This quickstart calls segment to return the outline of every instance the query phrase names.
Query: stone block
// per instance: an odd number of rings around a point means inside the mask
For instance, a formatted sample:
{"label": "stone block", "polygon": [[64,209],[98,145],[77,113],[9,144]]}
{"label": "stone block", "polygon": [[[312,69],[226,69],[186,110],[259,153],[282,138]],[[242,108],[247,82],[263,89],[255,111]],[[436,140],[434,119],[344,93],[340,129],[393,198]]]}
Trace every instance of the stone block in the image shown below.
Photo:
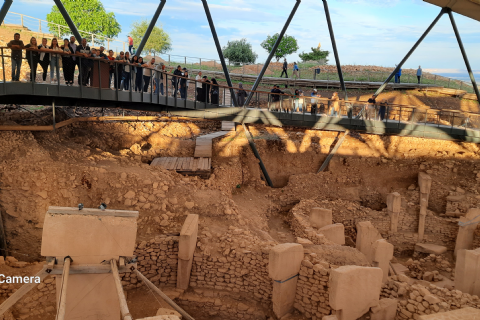
{"label": "stone block", "polygon": [[188,289],[189,285],[190,276],[193,262],[193,259],[188,260],[178,259],[177,274],[177,288],[185,290]]}
{"label": "stone block", "polygon": [[89,209],[85,208],[81,212],[78,208],[60,207],[49,207],[44,220],[41,250],[41,256],[47,256],[62,257],[69,256],[73,257],[73,264],[99,264],[105,260],[118,259],[119,256],[132,256],[135,248],[138,212],[134,211]]}
{"label": "stone block", "polygon": [[430,176],[427,174],[423,172],[420,172],[418,175],[418,184],[420,188],[420,193],[427,194],[429,194],[431,189],[432,180]]}
{"label": "stone block", "polygon": [[338,320],[337,316],[335,315],[330,315],[322,317],[322,320]]}
{"label": "stone block", "polygon": [[281,283],[274,281],[273,285],[272,300],[273,306],[273,310],[278,319],[289,313],[293,312],[293,307],[295,299],[297,283],[298,277],[295,277],[285,282]]}
{"label": "stone block", "polygon": [[457,252],[462,249],[470,250],[473,249],[473,243],[475,230],[477,226],[480,221],[480,209],[476,208],[471,208],[473,209],[469,209],[465,217],[460,217],[460,223],[466,224],[464,226],[460,226],[458,231],[455,248],[454,255],[456,256]]}
{"label": "stone block", "polygon": [[471,307],[466,307],[468,308],[464,308],[451,311],[433,314],[427,315],[421,315],[418,320],[476,320],[480,319],[480,309],[476,309]]}
{"label": "stone block", "polygon": [[307,239],[301,238],[302,237],[297,237],[297,243],[304,245],[313,245],[313,242]]}
{"label": "stone block", "polygon": [[138,319],[139,320],[181,320],[182,318],[175,315],[158,315],[153,317],[149,317]]}
{"label": "stone block", "polygon": [[387,205],[388,211],[398,213],[401,211],[401,196],[399,193],[395,192],[387,195]]}
{"label": "stone block", "polygon": [[304,258],[304,250],[301,244],[288,243],[284,244],[281,244],[274,247],[270,250],[269,257],[269,264],[268,268],[269,272],[269,277],[275,280],[283,281],[293,276],[298,274],[300,269],[301,263]]}
{"label": "stone block", "polygon": [[357,228],[357,234],[356,249],[363,253],[367,258],[367,259],[371,264],[373,261],[373,252],[372,247],[374,242],[382,238],[381,234],[378,231],[371,223],[370,221],[364,221],[362,222],[358,222],[356,226]]}
{"label": "stone block", "polygon": [[372,247],[373,251],[373,266],[382,269],[383,274],[382,281],[384,284],[388,279],[388,274],[390,265],[388,264],[393,257],[394,250],[394,246],[383,239],[380,239],[375,242]]}
{"label": "stone block", "polygon": [[447,251],[447,247],[439,245],[431,244],[420,243],[416,243],[415,247],[415,251],[425,253],[427,253],[439,255],[444,253]]}
{"label": "stone block", "polygon": [[183,225],[180,233],[179,242],[178,259],[188,260],[193,258],[193,254],[197,243],[198,227],[199,216],[196,214],[189,214],[186,219]]}
{"label": "stone block", "polygon": [[327,209],[319,208],[316,207],[311,209],[310,217],[310,221],[311,225],[317,228],[321,228],[325,226],[333,224],[332,223],[332,211],[331,209]]}
{"label": "stone block", "polygon": [[345,229],[343,224],[339,223],[335,224],[331,224],[319,229],[318,231],[319,233],[324,235],[327,239],[335,243],[340,245],[344,245],[345,243]]}
{"label": "stone block", "polygon": [[480,295],[480,248],[474,250],[468,250],[462,249],[458,251],[457,255],[455,271],[455,288],[465,293],[468,293],[472,295]]}
{"label": "stone block", "polygon": [[380,300],[378,306],[372,307],[371,310],[371,315],[370,320],[395,320],[397,309],[398,300],[394,299],[389,299],[385,298]]}
{"label": "stone block", "polygon": [[329,282],[329,303],[332,309],[336,310],[336,314],[339,320],[355,320],[368,312],[370,308],[378,306],[383,274],[381,269],[377,268],[354,266],[343,266],[331,271]]}

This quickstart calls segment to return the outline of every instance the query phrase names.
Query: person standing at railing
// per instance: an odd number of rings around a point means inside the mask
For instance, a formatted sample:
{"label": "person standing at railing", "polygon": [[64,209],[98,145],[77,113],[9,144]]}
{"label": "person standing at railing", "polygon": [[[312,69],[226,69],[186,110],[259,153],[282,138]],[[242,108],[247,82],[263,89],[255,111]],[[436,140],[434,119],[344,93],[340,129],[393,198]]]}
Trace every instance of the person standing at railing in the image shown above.
{"label": "person standing at railing", "polygon": [[295,77],[295,79],[298,79],[298,76],[299,70],[298,66],[296,62],[294,62],[293,73],[292,77]]}
{"label": "person standing at railing", "polygon": [[320,97],[321,97],[318,93],[316,89],[313,89],[312,93],[311,94],[311,114],[314,115],[317,113],[317,98]]}
{"label": "person standing at railing", "polygon": [[24,47],[24,43],[20,39],[20,34],[15,32],[14,36],[14,40],[11,40],[7,45],[7,47],[11,49],[11,68],[12,81],[19,81],[20,74],[22,62],[22,50]]}
{"label": "person standing at railing", "polygon": [[152,75],[152,73],[155,67],[155,58],[152,57],[150,61],[143,65],[144,69],[144,76],[143,74],[144,82],[144,86],[143,90],[144,92],[148,92],[148,90],[150,83]]}
{"label": "person standing at railing", "polygon": [[301,113],[300,98],[300,91],[299,89],[295,89],[294,96],[294,112],[300,111]]}
{"label": "person standing at railing", "polygon": [[[54,37],[51,42],[50,50],[52,51],[50,54],[50,77],[51,81],[57,81],[56,76],[56,75],[60,75],[60,69],[61,65],[60,56],[61,55],[53,53],[56,51],[62,51],[58,44],[58,40]],[[55,74],[55,70],[56,68],[56,72]],[[60,79],[57,80],[60,81]]]}
{"label": "person standing at railing", "polygon": [[117,56],[115,60],[117,63],[113,64],[116,69],[116,76],[114,76],[114,88],[116,89],[120,89],[121,91],[121,84],[123,77],[124,64],[125,60],[125,55],[123,51],[121,51],[119,55],[120,56]]}
{"label": "person standing at railing", "polygon": [[72,54],[74,54],[74,49],[72,48],[68,39],[64,39],[64,44],[61,48],[65,55],[62,56],[62,61],[64,78],[65,82],[66,85],[69,86],[73,85],[74,80],[75,64]]}
{"label": "person standing at railing", "polygon": [[283,65],[283,69],[280,77],[282,78],[284,73],[285,73],[287,79],[288,77],[288,72],[287,74],[288,65],[287,60],[285,57]]}
{"label": "person standing at railing", "polygon": [[131,70],[132,67],[130,61],[130,52],[126,51],[128,52],[125,52],[125,57],[123,69],[123,80],[124,78],[123,89],[124,91],[128,91],[130,90]]}
{"label": "person standing at railing", "polygon": [[202,88],[204,98],[203,102],[211,103],[210,102],[210,93],[209,95],[211,88],[211,82],[209,81],[207,76],[205,76],[201,79],[203,79]]}
{"label": "person standing at railing", "polygon": [[369,98],[365,107],[366,117],[366,119],[371,120],[373,119],[376,120],[375,112],[376,104],[376,96],[372,94],[371,98]]}
{"label": "person standing at railing", "polygon": [[381,121],[383,121],[385,118],[386,111],[388,106],[388,103],[386,99],[383,99],[380,104],[379,112],[378,114]]}
{"label": "person standing at railing", "polygon": [[[81,75],[79,72],[79,76],[78,81],[80,85],[80,79],[82,85],[85,86],[89,83],[89,80],[90,70],[93,64],[93,60],[87,59],[82,59],[78,58],[81,60],[81,66],[82,70]],[[82,39],[82,44],[76,47],[76,54],[80,56],[81,57],[87,58],[91,56],[91,50],[89,46],[88,47],[87,42],[85,38]]]}
{"label": "person standing at railing", "polygon": [[129,48],[128,50],[130,54],[133,54],[132,50],[133,48],[134,43],[133,39],[129,34],[128,37]]}
{"label": "person standing at railing", "polygon": [[331,98],[330,115],[332,117],[338,117],[340,109],[340,103],[339,99],[338,92],[334,92]]}
{"label": "person standing at railing", "polygon": [[161,95],[164,95],[164,89],[166,78],[166,74],[165,65],[164,63],[160,63],[160,64],[156,66],[155,79],[155,94],[158,94],[159,90]]}
{"label": "person standing at railing", "polygon": [[188,70],[185,68],[183,68],[182,78],[180,80],[180,89],[181,99],[186,99],[188,90],[188,76],[189,78]]}
{"label": "person standing at railing", "polygon": [[135,77],[136,77],[135,82],[135,92],[142,92],[143,90],[142,84],[143,76],[143,69],[142,65],[144,64],[143,61],[143,57],[138,57],[138,60],[136,64],[136,68]]}
{"label": "person standing at railing", "polygon": [[[70,39],[70,46],[73,51],[74,55],[76,52],[77,46],[76,42],[75,44],[76,38],[73,36],[71,36]],[[74,56],[72,56],[72,60],[73,60],[75,66],[77,66],[80,71],[78,64],[79,60],[78,57]],[[75,71],[75,67],[74,68],[74,73]],[[73,83],[72,84],[73,86]]]}
{"label": "person standing at railing", "polygon": [[421,78],[422,78],[423,71],[420,65],[419,68],[417,70],[417,74],[418,84],[422,83],[421,82]]}
{"label": "person standing at railing", "polygon": [[35,50],[39,49],[38,48],[37,41],[35,37],[32,37],[29,44],[28,44],[24,47],[28,49],[33,49],[36,51],[28,50],[27,50],[26,54],[26,58],[31,70],[30,75],[30,79],[32,82],[35,81],[37,70],[39,58],[39,52]]}
{"label": "person standing at railing", "polygon": [[175,75],[172,77],[172,81],[174,90],[174,97],[177,97],[177,93],[179,89],[179,83],[180,79],[179,78],[182,74],[182,69],[180,65],[178,65],[173,74]]}
{"label": "person standing at railing", "polygon": [[104,59],[107,59],[107,55],[104,53],[105,49],[103,46],[100,46],[98,56]]}
{"label": "person standing at railing", "polygon": [[[43,73],[42,78],[45,83],[47,78],[48,69],[50,65],[50,53],[47,52],[49,48],[48,45],[47,41],[49,41],[45,38],[42,39],[42,43],[38,48],[38,49],[43,51],[40,53],[39,63],[43,69]],[[52,80],[50,77],[50,81]]]}
{"label": "person standing at railing", "polygon": [[243,87],[243,84],[241,83],[239,83],[239,88],[237,92],[238,102],[238,106],[241,107],[245,104],[245,99],[246,101],[247,94]]}
{"label": "person standing at railing", "polygon": [[205,100],[202,89],[203,81],[202,75],[202,71],[199,71],[195,79],[196,83],[196,90],[197,96],[196,100],[202,102],[206,101]]}
{"label": "person standing at railing", "polygon": [[112,77],[113,79],[115,71],[114,67],[114,63],[115,59],[113,50],[109,50],[109,54],[107,57],[107,58],[110,62],[109,73],[109,87],[111,87]]}
{"label": "person standing at railing", "polygon": [[219,103],[219,85],[216,79],[212,77],[211,81],[212,85],[211,86],[211,103],[215,105],[218,105]]}

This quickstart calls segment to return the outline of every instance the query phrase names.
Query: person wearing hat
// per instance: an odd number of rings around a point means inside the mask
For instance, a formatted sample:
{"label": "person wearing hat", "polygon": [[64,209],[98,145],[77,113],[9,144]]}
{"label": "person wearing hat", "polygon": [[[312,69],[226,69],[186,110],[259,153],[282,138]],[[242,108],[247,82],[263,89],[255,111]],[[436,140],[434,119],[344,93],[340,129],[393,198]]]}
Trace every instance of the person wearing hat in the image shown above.
{"label": "person wearing hat", "polygon": [[180,89],[181,99],[185,100],[187,96],[188,88],[188,70],[185,68],[183,68],[182,71],[182,77],[180,80]]}

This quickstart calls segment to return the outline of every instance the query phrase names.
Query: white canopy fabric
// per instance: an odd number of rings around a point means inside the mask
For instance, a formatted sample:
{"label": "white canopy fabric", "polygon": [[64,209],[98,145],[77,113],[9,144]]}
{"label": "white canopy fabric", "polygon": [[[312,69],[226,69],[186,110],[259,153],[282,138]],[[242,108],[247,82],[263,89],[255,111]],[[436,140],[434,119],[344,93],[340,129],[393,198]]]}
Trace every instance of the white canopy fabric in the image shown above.
{"label": "white canopy fabric", "polygon": [[424,0],[424,1],[438,6],[443,8],[446,7],[451,8],[453,12],[466,16],[475,20],[480,21],[480,0]]}

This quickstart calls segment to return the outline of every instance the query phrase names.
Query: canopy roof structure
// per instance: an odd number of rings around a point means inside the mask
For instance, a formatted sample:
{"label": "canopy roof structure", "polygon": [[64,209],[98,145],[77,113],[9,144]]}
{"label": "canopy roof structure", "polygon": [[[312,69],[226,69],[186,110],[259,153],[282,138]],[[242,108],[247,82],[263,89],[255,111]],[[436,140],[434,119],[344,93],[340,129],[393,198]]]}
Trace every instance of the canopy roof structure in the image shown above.
{"label": "canopy roof structure", "polygon": [[438,6],[444,8],[450,8],[452,11],[478,21],[480,21],[480,0],[424,0],[424,1]]}

